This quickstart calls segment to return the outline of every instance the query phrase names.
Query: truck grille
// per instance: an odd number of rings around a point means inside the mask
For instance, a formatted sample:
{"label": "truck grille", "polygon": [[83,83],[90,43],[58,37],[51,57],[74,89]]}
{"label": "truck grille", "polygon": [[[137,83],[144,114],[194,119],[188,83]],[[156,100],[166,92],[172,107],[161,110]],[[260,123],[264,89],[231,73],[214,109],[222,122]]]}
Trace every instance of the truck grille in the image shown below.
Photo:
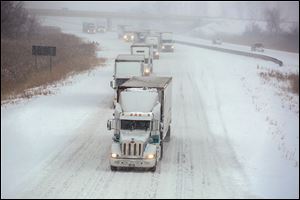
{"label": "truck grille", "polygon": [[122,144],[122,155],[127,156],[141,156],[143,155],[144,145],[143,143],[139,142],[125,142],[123,143]]}

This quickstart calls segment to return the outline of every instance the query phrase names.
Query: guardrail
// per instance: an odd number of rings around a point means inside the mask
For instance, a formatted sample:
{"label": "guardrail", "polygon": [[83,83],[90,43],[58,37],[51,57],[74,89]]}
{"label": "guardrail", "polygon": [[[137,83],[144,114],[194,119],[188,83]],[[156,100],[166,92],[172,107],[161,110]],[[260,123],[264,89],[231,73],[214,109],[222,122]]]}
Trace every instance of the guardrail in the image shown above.
{"label": "guardrail", "polygon": [[174,41],[175,43],[192,46],[203,48],[211,50],[213,50],[228,53],[245,56],[250,57],[257,58],[269,61],[271,61],[281,66],[283,65],[283,62],[281,60],[274,58],[270,56],[258,54],[247,52],[235,50],[223,48],[217,47],[201,44],[197,44],[183,41],[175,40]]}

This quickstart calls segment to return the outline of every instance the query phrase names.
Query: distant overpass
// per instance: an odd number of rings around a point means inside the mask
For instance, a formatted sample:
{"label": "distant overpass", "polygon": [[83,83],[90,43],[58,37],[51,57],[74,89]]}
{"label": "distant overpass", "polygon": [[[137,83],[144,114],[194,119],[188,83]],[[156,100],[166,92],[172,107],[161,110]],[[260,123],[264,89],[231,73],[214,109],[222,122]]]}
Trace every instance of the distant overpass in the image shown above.
{"label": "distant overpass", "polygon": [[[250,18],[232,18],[228,17],[224,18],[220,17],[198,16],[193,16],[173,15],[160,13],[159,15],[155,14],[143,13],[136,13],[118,12],[114,12],[92,11],[73,10],[65,9],[28,9],[29,14],[40,16],[50,16],[73,17],[78,17],[101,18],[105,18],[108,22],[114,19],[121,19],[144,20],[162,20],[179,21],[183,21],[196,22],[202,20],[220,20],[224,19],[231,20],[237,20],[254,21],[258,22],[259,21],[267,22],[266,20]],[[286,21],[286,20],[281,22],[283,23],[299,24],[299,21]]]}
{"label": "distant overpass", "polygon": [[114,12],[93,11],[89,11],[71,10],[65,9],[57,10],[53,9],[28,9],[29,14],[44,16],[52,16],[73,17],[81,17],[100,18],[121,19],[133,19],[138,20],[136,19],[147,20],[165,20],[186,21],[196,21],[202,19],[203,17],[196,16],[192,16],[170,15],[158,15],[146,13],[136,13]]}

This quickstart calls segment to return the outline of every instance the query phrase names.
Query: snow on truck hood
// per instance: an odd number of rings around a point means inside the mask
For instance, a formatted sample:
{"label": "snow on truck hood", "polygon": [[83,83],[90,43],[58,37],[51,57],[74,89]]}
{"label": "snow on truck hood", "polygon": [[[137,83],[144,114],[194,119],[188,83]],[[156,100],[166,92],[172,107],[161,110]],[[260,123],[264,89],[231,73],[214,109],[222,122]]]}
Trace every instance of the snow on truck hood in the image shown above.
{"label": "snow on truck hood", "polygon": [[157,103],[158,99],[158,94],[156,89],[149,89],[145,90],[141,88],[130,88],[121,92],[120,99],[120,103],[124,112],[151,112],[155,104]]}
{"label": "snow on truck hood", "polygon": [[129,130],[127,131],[121,130],[120,137],[120,141],[132,141],[133,137],[134,139],[134,141],[145,142],[146,142],[150,135],[150,131],[145,132],[144,130],[135,130],[131,131]]}

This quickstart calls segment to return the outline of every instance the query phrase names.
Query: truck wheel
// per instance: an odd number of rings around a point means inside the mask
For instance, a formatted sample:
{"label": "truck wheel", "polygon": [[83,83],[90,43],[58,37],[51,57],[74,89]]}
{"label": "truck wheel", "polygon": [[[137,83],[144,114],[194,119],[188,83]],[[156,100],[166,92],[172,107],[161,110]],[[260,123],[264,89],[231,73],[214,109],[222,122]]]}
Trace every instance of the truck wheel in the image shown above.
{"label": "truck wheel", "polygon": [[171,128],[169,124],[168,131],[164,140],[164,141],[169,142],[170,140],[170,136]]}
{"label": "truck wheel", "polygon": [[161,141],[160,144],[161,149],[160,152],[160,160],[162,160],[163,156],[163,141]]}
{"label": "truck wheel", "polygon": [[151,172],[155,172],[156,170],[156,163],[155,166],[151,168],[150,169]]}
{"label": "truck wheel", "polygon": [[113,166],[111,166],[111,171],[116,171],[117,169],[117,167]]}

